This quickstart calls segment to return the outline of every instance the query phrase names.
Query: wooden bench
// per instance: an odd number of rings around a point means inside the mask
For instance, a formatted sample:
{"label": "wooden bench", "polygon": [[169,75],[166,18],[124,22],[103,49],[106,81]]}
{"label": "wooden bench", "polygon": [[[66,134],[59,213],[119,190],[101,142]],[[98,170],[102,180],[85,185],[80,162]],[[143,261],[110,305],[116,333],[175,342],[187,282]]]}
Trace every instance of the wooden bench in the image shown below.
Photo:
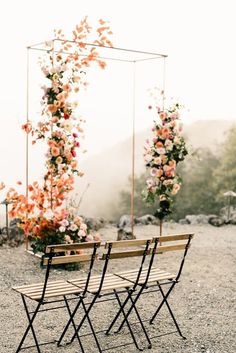
{"label": "wooden bench", "polygon": [[[46,266],[45,281],[41,283],[29,284],[12,288],[20,293],[29,323],[18,347],[16,353],[22,349],[34,347],[41,353],[41,346],[47,343],[39,343],[36,334],[33,324],[38,313],[46,309],[41,310],[42,305],[63,301],[68,313],[68,321],[59,339],[55,341],[60,347],[69,327],[73,327],[74,333],[70,339],[70,343],[77,339],[82,353],[84,349],[81,339],[81,329],[87,321],[99,352],[103,352],[92,321],[90,317],[90,313],[102,296],[108,296],[118,304],[117,312],[105,334],[110,334],[112,328],[118,320],[122,317],[118,330],[119,332],[125,323],[137,349],[142,350],[133,331],[129,316],[134,311],[141,329],[141,334],[151,348],[151,339],[142,319],[142,315],[137,308],[137,303],[143,294],[149,290],[150,286],[155,286],[162,296],[162,301],[150,319],[150,323],[152,323],[163,305],[167,306],[179,334],[183,337],[169,304],[167,300],[173,288],[179,280],[185,259],[193,234],[180,234],[161,237],[161,246],[159,246],[159,237],[147,239],[138,239],[121,241],[107,242],[102,247],[100,242],[52,245],[48,246],[46,250],[46,256],[43,261]],[[71,280],[66,279],[57,281],[49,281],[50,267],[55,264],[78,262],[85,262],[89,263],[88,274],[84,277],[79,276]],[[157,254],[178,250],[183,250],[183,256],[177,274],[159,268],[153,265]],[[111,259],[120,259],[128,264],[131,257],[140,258],[140,264],[136,269],[123,271],[108,272]],[[94,263],[97,258],[103,261],[103,267],[100,275],[93,275]],[[33,334],[35,344],[29,347],[22,346],[29,332]],[[27,300],[34,301],[37,305],[32,313],[28,310]],[[70,309],[68,296],[72,296],[76,303],[74,310]],[[78,311],[83,312],[79,322],[75,322],[75,316]],[[170,284],[167,294],[163,292],[162,284]],[[92,297],[90,303],[86,302],[86,297]],[[121,302],[121,293],[127,297]],[[76,250],[84,253],[75,254]],[[73,254],[67,254],[72,250]]]}

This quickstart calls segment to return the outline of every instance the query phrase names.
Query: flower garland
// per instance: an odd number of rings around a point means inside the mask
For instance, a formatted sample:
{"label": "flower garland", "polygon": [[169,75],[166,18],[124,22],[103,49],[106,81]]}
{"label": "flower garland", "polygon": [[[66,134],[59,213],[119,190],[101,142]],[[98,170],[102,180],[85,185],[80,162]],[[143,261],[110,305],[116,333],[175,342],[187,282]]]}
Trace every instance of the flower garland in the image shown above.
{"label": "flower garland", "polygon": [[[85,18],[74,28],[72,41],[67,41],[61,30],[55,31],[55,40],[45,43],[46,53],[45,57],[40,59],[39,63],[45,78],[45,83],[43,87],[42,106],[42,118],[34,128],[30,120],[22,126],[23,130],[33,138],[32,145],[41,140],[46,141],[48,148],[45,161],[46,171],[42,185],[35,181],[28,188],[29,197],[17,192],[14,188],[10,188],[7,193],[7,200],[13,204],[9,213],[11,217],[18,217],[21,221],[21,226],[24,230],[26,236],[43,239],[46,228],[51,235],[52,228],[60,241],[61,237],[66,241],[70,240],[65,237],[70,235],[72,240],[89,239],[87,229],[81,220],[76,223],[71,223],[73,217],[63,207],[63,203],[73,189],[74,183],[74,176],[80,176],[84,174],[79,170],[77,156],[83,131],[82,124],[84,120],[77,115],[76,110],[78,103],[78,94],[82,87],[88,86],[85,80],[87,68],[94,62],[98,64],[100,68],[105,69],[106,63],[99,59],[98,45],[112,47],[112,44],[108,37],[112,32],[105,21],[99,19],[99,26],[96,32],[98,37],[93,41],[94,47],[85,43],[90,42],[89,37],[92,29]],[[68,223],[69,227],[62,232],[62,224]],[[82,239],[80,233],[83,229],[84,233]],[[55,49],[56,43],[59,48]]]}
{"label": "flower garland", "polygon": [[178,192],[181,186],[181,181],[180,177],[176,172],[177,164],[181,161],[183,161],[188,152],[186,146],[183,136],[181,136],[182,130],[182,124],[180,121],[180,113],[179,115],[180,105],[177,103],[162,111],[157,105],[156,110],[160,121],[154,121],[154,125],[152,129],[153,135],[152,141],[147,140],[146,144],[144,147],[144,156],[146,168],[149,170],[149,176],[146,182],[146,188],[143,192],[145,200],[149,203],[154,203],[157,199],[159,204],[155,216],[162,220],[167,215],[171,213],[172,197],[174,195]]}

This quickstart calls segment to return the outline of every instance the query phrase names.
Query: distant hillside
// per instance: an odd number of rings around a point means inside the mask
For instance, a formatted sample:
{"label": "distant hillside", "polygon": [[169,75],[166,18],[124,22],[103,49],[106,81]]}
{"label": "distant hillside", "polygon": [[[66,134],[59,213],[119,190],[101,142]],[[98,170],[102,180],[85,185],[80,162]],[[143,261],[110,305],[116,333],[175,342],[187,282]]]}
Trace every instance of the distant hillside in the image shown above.
{"label": "distant hillside", "polygon": [[203,148],[207,147],[211,149],[213,153],[217,153],[219,145],[224,141],[225,136],[225,132],[234,124],[236,124],[236,118],[235,122],[230,120],[222,121],[217,120],[207,121],[197,121],[188,126],[185,126],[185,133],[189,143],[195,148],[203,147]]}
{"label": "distant hillside", "polygon": [[[86,188],[87,184],[90,184],[83,198],[81,205],[81,213],[88,216],[96,216],[109,217],[111,208],[117,202],[120,191],[128,186],[128,178],[132,172],[132,139],[129,138],[113,146],[102,153],[91,157],[84,161],[81,167],[85,174],[79,183],[79,196]],[[223,142],[225,133],[232,125],[233,121],[197,121],[192,124],[185,127],[185,134],[189,144],[194,148],[203,147],[209,147],[213,152],[217,153],[219,146]],[[143,146],[150,132],[146,130],[136,135],[135,164],[135,172],[137,176],[145,170],[143,159]]]}

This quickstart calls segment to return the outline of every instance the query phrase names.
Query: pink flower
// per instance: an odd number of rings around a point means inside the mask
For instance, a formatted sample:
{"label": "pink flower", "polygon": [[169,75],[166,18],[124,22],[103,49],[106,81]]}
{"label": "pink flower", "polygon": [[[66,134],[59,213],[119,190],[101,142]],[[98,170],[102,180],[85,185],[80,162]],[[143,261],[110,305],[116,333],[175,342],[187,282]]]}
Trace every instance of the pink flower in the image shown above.
{"label": "pink flower", "polygon": [[78,233],[79,236],[84,237],[86,236],[86,232],[84,230],[80,230]]}
{"label": "pink flower", "polygon": [[76,157],[76,151],[72,149],[71,152],[72,156],[75,157]]}
{"label": "pink flower", "polygon": [[88,234],[90,235],[87,235],[86,240],[87,242],[92,241],[93,241],[93,239],[92,235]]}
{"label": "pink flower", "polygon": [[63,220],[59,222],[61,226],[66,227],[70,224],[69,223],[67,219],[63,219]]}

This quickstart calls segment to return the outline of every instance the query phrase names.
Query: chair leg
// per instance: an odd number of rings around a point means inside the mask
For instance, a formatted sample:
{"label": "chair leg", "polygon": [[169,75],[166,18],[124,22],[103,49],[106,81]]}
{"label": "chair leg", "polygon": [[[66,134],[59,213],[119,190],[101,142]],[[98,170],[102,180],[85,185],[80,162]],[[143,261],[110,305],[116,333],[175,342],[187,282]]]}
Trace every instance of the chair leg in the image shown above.
{"label": "chair leg", "polygon": [[[112,328],[118,319],[127,303],[129,299],[128,295],[118,311],[116,315],[112,321],[109,327],[106,331],[105,334],[108,335],[109,335],[110,332]],[[126,290],[129,290],[127,287]]]}
{"label": "chair leg", "polygon": [[125,311],[124,310],[124,306],[121,302],[119,297],[115,289],[114,292],[117,300],[120,307],[121,312],[123,313],[124,319],[127,325],[130,332],[132,338],[137,349],[141,351],[143,350],[143,349],[139,347],[134,334],[132,330],[131,326],[127,318],[126,317]]}
{"label": "chair leg", "polygon": [[[98,297],[98,295],[97,293],[94,297],[94,298],[87,309],[86,308],[86,312],[76,329],[76,330],[73,336],[72,337],[70,342],[72,343],[74,340],[76,336],[76,333],[78,333],[84,322],[88,316],[88,315],[92,308],[94,304]],[[72,315],[76,313],[77,309],[77,307],[76,307]],[[83,300],[81,297],[81,304]],[[71,320],[70,321],[71,323]]]}
{"label": "chair leg", "polygon": [[[71,319],[72,313],[69,306],[66,296],[64,296],[64,300],[70,317]],[[85,351],[84,351],[82,343],[78,333],[76,333],[76,335],[81,349],[82,353],[85,353]],[[72,322],[75,332],[76,332],[76,327],[73,317],[71,321]]]}
{"label": "chair leg", "polygon": [[[57,346],[60,346],[61,345],[61,341],[62,341],[70,325],[73,321],[75,315],[81,303],[82,298],[80,297],[78,302],[73,311],[70,315],[70,317],[61,335],[57,344]],[[75,330],[75,337],[77,337],[76,331],[76,327]]]}
{"label": "chair leg", "polygon": [[94,329],[92,323],[88,314],[87,311],[84,301],[82,299],[82,305],[87,319],[92,333],[96,343],[98,349],[100,353],[102,353],[102,350],[99,343]]}
{"label": "chair leg", "polygon": [[[133,299],[130,307],[127,313],[126,314],[126,319],[128,318],[134,308],[136,303],[138,300],[144,289],[144,287],[143,285],[137,294],[134,300]],[[118,331],[122,328],[125,322],[125,318],[120,325]],[[130,295],[126,298],[129,300],[132,294],[131,292]],[[124,309],[124,304],[123,307]]]}
{"label": "chair leg", "polygon": [[184,339],[186,339],[185,335],[184,337],[175,318],[173,313],[167,300],[167,297],[163,291],[161,286],[158,282],[158,286],[163,298],[163,303],[165,303],[171,316],[173,321],[180,336]]}
{"label": "chair leg", "polygon": [[176,283],[177,282],[173,282],[173,283],[167,292],[165,296],[165,299],[163,299],[156,311],[153,315],[149,322],[151,324],[153,324],[153,322],[160,310],[170,294]]}
{"label": "chair leg", "polygon": [[41,305],[41,303],[39,302],[31,318],[29,312],[24,296],[22,295],[21,295],[24,306],[29,323],[24,334],[16,351],[16,353],[18,353],[22,348],[22,346],[27,336],[30,329],[31,329],[35,343],[38,353],[41,353],[38,342],[33,326],[33,322],[38,312]]}
{"label": "chair leg", "polygon": [[148,348],[150,349],[152,348],[152,344],[147,332],[145,327],[143,323],[139,313],[132,297],[131,295],[130,298],[130,299],[134,306],[134,309],[139,322],[140,322],[140,324],[145,335],[149,345]]}

